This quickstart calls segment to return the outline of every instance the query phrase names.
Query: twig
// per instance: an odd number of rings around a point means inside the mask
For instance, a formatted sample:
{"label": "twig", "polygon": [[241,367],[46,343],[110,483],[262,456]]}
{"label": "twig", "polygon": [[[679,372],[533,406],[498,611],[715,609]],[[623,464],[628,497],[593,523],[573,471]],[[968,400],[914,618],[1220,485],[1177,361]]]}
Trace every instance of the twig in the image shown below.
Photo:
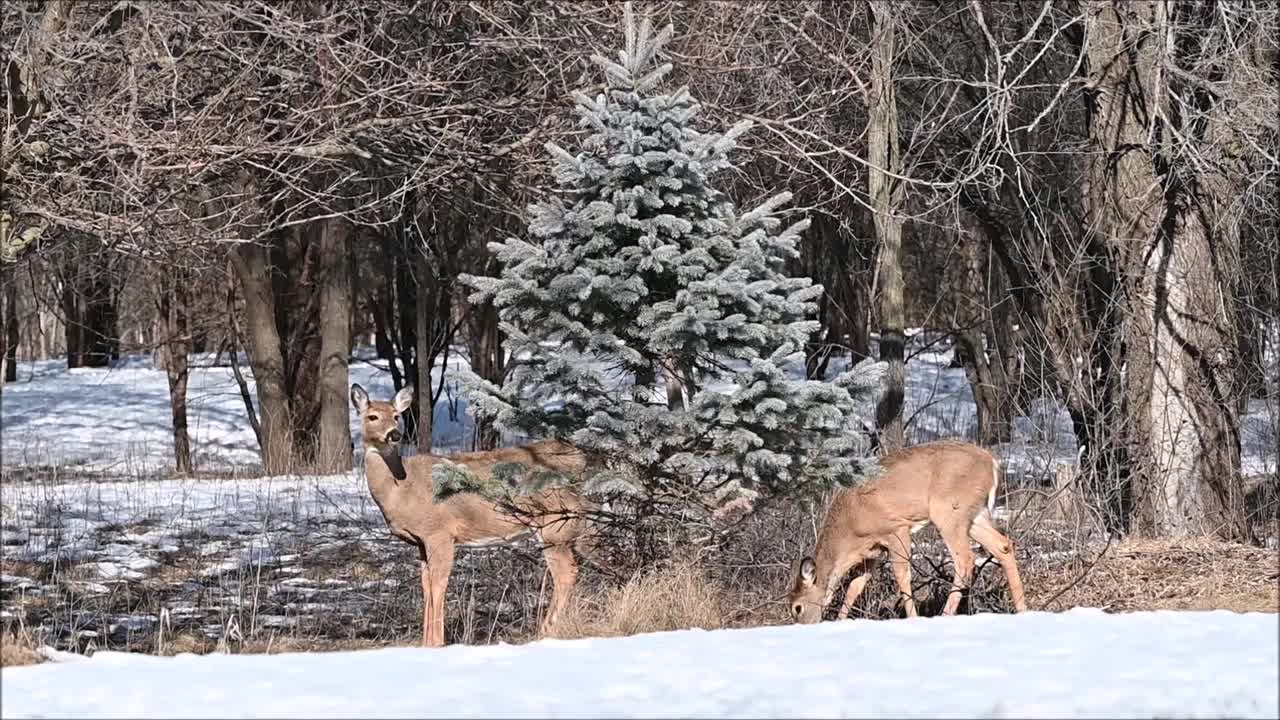
{"label": "twig", "polygon": [[1111,544],[1114,534],[1108,532],[1107,541],[1099,555],[1075,578],[1068,583],[1037,608],[1041,610],[1046,610],[1062,595],[1068,590],[1074,587],[1089,574],[1092,570],[1105,555]]}

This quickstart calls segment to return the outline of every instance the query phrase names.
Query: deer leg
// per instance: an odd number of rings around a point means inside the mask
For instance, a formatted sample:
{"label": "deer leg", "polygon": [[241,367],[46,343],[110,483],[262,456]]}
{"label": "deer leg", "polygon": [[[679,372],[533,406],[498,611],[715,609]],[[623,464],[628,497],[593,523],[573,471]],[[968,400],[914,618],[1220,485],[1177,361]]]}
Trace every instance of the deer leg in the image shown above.
{"label": "deer leg", "polygon": [[853,605],[861,594],[870,578],[869,572],[865,572],[850,582],[846,592],[845,597],[839,610],[838,619],[843,620],[847,619]]}
{"label": "deer leg", "polygon": [[1014,553],[1013,544],[1008,537],[994,528],[985,509],[975,519],[973,526],[970,530],[970,536],[995,557],[1003,568],[1007,578],[1015,612],[1023,612],[1027,610],[1022,582]]}
{"label": "deer leg", "polygon": [[863,560],[860,564],[859,575],[852,580],[846,590],[845,596],[838,614],[838,619],[843,620],[847,618],[854,604],[865,588],[879,560],[878,556]]}
{"label": "deer leg", "polygon": [[447,537],[434,540],[429,546],[428,573],[427,581],[429,585],[430,601],[430,628],[425,631],[428,635],[427,645],[433,647],[441,647],[445,644],[444,629],[446,592],[454,557],[454,543],[452,538]]}
{"label": "deer leg", "polygon": [[909,529],[904,529],[894,535],[891,547],[885,547],[890,557],[891,569],[898,588],[906,617],[910,618],[919,616],[915,605],[911,577],[911,567],[910,563],[912,543]]}
{"label": "deer leg", "polygon": [[544,555],[552,580],[552,599],[541,628],[541,634],[546,635],[555,624],[568,602],[575,586],[578,570],[571,546],[564,544],[546,546]]}
{"label": "deer leg", "polygon": [[430,629],[432,625],[432,610],[433,604],[429,574],[429,565],[424,549],[420,562],[420,570],[423,601],[422,646],[430,647]]}
{"label": "deer leg", "polygon": [[942,611],[942,615],[954,615],[957,610],[963,596],[970,584],[974,567],[974,556],[969,544],[970,540],[967,530],[961,532],[954,528],[949,528],[941,534],[952,558],[955,569],[953,583],[946,603]]}

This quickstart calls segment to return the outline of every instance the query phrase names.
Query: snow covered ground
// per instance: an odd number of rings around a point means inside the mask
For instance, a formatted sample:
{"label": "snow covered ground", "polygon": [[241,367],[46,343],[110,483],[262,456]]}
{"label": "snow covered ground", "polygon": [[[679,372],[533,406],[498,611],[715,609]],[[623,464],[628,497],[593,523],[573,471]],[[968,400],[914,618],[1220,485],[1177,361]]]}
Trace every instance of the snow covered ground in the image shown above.
{"label": "snow covered ground", "polygon": [[90,659],[0,670],[4,693],[0,717],[917,717],[1280,718],[1276,614],[1157,612],[1117,615],[1079,609],[1059,614],[987,615],[728,630],[658,633],[608,640],[543,641],[521,646],[407,648],[316,654],[178,656],[169,658],[101,652]]}
{"label": "snow covered ground", "polygon": [[[233,616],[242,632],[329,626],[385,615],[385,608],[405,604],[402,583],[414,556],[390,537],[361,477],[350,475],[174,480],[127,479],[111,482],[8,482],[3,489],[4,516],[0,520],[0,558],[12,567],[0,577],[0,618],[23,622],[61,647],[120,646],[154,637],[162,629],[222,638]],[[61,568],[52,577],[39,568]]]}
{"label": "snow covered ground", "polygon": [[[224,549],[234,548],[247,565],[277,562],[281,553],[274,551],[288,535],[309,534],[333,540],[370,540],[366,527],[381,530],[382,520],[363,480],[353,475],[183,480],[131,480],[115,482],[13,483],[5,488],[4,504],[12,516],[3,520],[5,558],[42,563],[94,560],[103,578],[124,577],[157,563],[145,554],[173,553],[192,534],[198,535],[202,554],[217,559]],[[109,545],[102,542],[104,533],[117,535]],[[217,562],[209,567],[212,573],[220,566]]]}
{"label": "snow covered ground", "polygon": [[[148,356],[126,358],[112,368],[67,370],[61,360],[19,364],[20,382],[5,385],[1,415],[3,464],[7,466],[75,465],[82,468],[124,474],[161,470],[172,465],[171,424],[165,374],[152,368]],[[255,438],[247,421],[240,392],[225,358],[215,367],[209,355],[195,357],[188,396],[190,429],[197,469],[215,471],[252,466],[258,462]],[[916,442],[942,437],[976,437],[975,409],[963,369],[948,367],[951,353],[918,347],[908,364],[907,418],[910,438]],[[1051,402],[1041,402],[1025,417],[1016,418],[1013,441],[995,449],[1012,475],[1041,475],[1054,463],[1075,461],[1076,445],[1065,409]],[[435,426],[436,451],[457,451],[469,442],[471,429],[465,406],[451,377],[453,369],[466,360],[454,352],[446,378],[446,398],[436,407]],[[1275,470],[1277,444],[1270,415],[1261,401],[1254,401],[1242,422],[1245,474]],[[374,397],[389,397],[393,390],[390,375],[366,348],[352,365],[352,380],[363,384]],[[868,424],[874,416],[874,407],[869,401],[863,410]],[[829,371],[834,374],[847,367],[837,360]],[[352,432],[358,438],[359,427],[353,413]],[[252,389],[252,372],[243,368]]]}
{"label": "snow covered ground", "polygon": [[[146,472],[172,466],[172,428],[166,375],[153,367],[149,356],[130,356],[109,368],[66,369],[64,359],[19,364],[19,381],[5,386],[0,424],[3,428],[3,462],[6,466],[71,464],[87,469],[119,473]],[[194,461],[198,469],[217,470],[249,466],[259,463],[255,437],[247,420],[241,393],[225,355],[216,366],[212,354],[194,356],[188,392],[188,414]],[[366,361],[370,354],[362,351],[351,365],[352,381],[362,383],[374,397],[390,397],[394,391],[390,374],[378,364]],[[444,450],[461,446],[465,405],[460,401],[453,408],[447,398],[437,406],[437,441]],[[241,367],[252,393],[254,388],[252,372],[241,354]],[[352,433],[358,438],[359,424],[352,413]],[[456,367],[459,360],[451,358],[450,367]]]}

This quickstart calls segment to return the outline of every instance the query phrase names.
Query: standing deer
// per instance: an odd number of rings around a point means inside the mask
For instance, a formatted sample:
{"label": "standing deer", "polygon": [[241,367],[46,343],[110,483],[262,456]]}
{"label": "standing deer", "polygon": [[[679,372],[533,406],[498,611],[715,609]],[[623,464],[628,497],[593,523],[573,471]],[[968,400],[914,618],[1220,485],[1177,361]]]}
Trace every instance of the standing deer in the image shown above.
{"label": "standing deer", "polygon": [[397,422],[413,401],[413,387],[402,388],[391,402],[371,401],[360,384],[352,384],[351,399],[361,417],[367,484],[393,535],[418,548],[423,596],[423,646],[438,647],[444,644],[445,595],[457,546],[478,546],[509,543],[532,534],[540,540],[553,583],[552,599],[541,632],[549,631],[568,602],[576,581],[577,566],[572,547],[585,538],[590,523],[580,515],[587,501],[564,487],[555,487],[521,497],[518,517],[502,510],[494,502],[475,494],[459,493],[439,502],[435,500],[432,467],[442,460],[461,464],[481,479],[491,478],[495,465],[513,463],[569,474],[579,474],[586,466],[582,453],[557,441],[543,441],[520,448],[506,448],[488,452],[462,453],[444,457],[424,453],[402,459],[399,452],[402,435]]}
{"label": "standing deer", "polygon": [[860,564],[863,572],[850,583],[839,612],[839,619],[846,619],[853,604],[864,589],[876,560],[886,551],[890,556],[893,574],[902,596],[907,617],[917,616],[911,585],[910,566],[912,535],[932,522],[938,529],[956,566],[953,585],[942,614],[954,614],[973,574],[974,559],[969,540],[974,539],[997,559],[1005,571],[1016,612],[1026,611],[1024,592],[1011,541],[993,527],[989,512],[993,509],[1000,464],[989,452],[968,442],[936,441],[899,450],[882,457],[883,475],[837,494],[826,514],[813,557],[802,558],[788,597],[794,621],[805,624],[818,622],[847,572]]}

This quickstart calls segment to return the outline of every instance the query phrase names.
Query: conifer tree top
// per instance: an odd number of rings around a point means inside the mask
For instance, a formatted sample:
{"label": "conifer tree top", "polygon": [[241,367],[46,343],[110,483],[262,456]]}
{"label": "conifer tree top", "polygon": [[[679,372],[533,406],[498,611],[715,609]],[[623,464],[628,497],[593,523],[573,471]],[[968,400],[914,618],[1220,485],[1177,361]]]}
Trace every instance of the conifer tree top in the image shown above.
{"label": "conifer tree top", "polygon": [[467,380],[474,411],[507,431],[535,437],[555,437],[611,459],[610,487],[629,486],[655,492],[730,501],[745,485],[779,491],[854,481],[864,469],[852,458],[855,383],[796,380],[787,371],[816,328],[816,302],[822,286],[787,273],[808,220],[784,224],[778,215],[791,196],[781,192],[748,211],[740,211],[720,180],[728,177],[735,140],[749,125],[743,122],[724,132],[694,127],[699,106],[685,86],[668,93],[660,87],[673,68],[658,57],[672,33],[670,25],[655,34],[648,18],[637,19],[629,3],[623,16],[623,47],[614,59],[592,56],[606,75],[608,90],[594,97],[575,92],[575,109],[585,130],[573,150],[549,142],[557,189],[530,205],[527,236],[490,244],[503,269],[500,278],[462,277],[474,289],[473,302],[491,302],[497,307],[512,359],[501,388],[473,377]]}
{"label": "conifer tree top", "polygon": [[646,16],[637,24],[632,5],[629,1],[624,6],[623,26],[625,42],[624,48],[618,51],[618,61],[614,62],[598,54],[593,54],[591,59],[605,70],[609,86],[646,94],[657,86],[672,69],[671,63],[661,64],[645,75],[645,68],[656,60],[658,53],[673,35],[673,28],[668,23],[657,35],[653,34],[651,20]]}

